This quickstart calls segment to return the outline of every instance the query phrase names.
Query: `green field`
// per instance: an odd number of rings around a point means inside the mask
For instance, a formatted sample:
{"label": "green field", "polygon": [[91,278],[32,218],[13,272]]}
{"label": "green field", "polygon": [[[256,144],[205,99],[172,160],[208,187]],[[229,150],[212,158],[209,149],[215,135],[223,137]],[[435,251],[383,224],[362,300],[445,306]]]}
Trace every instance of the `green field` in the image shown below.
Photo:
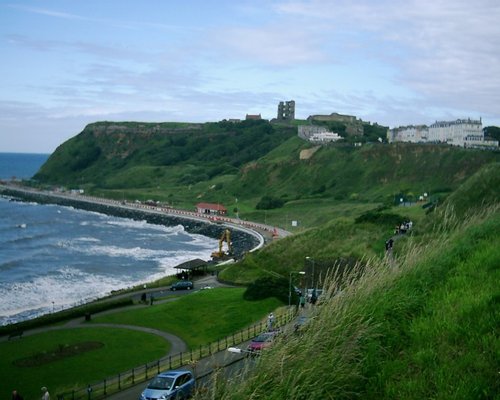
{"label": "green field", "polygon": [[[82,388],[94,382],[160,358],[167,354],[171,345],[161,337],[151,334],[122,329],[93,327],[95,328],[64,329],[51,331],[24,337],[19,340],[14,340],[0,343],[0,368],[2,372],[0,382],[0,392],[9,393],[16,387],[26,400],[33,400],[41,397],[40,388],[45,385],[55,398],[56,393],[60,393],[76,388]],[[64,355],[63,351],[65,347],[75,345],[77,346],[87,342],[96,342],[101,343],[102,347],[70,355]],[[34,363],[26,365],[15,365],[24,359],[29,359]],[[53,357],[46,357],[52,353]]]}
{"label": "green field", "polygon": [[[284,304],[274,298],[257,301],[245,301],[242,297],[245,288],[226,288],[194,292],[170,302],[128,311],[117,311],[104,316],[95,315],[92,320],[80,329],[61,329],[0,343],[2,377],[0,387],[3,392],[8,393],[14,383],[26,399],[37,398],[41,386],[47,386],[53,394],[66,392],[72,389],[81,389],[90,384],[118,374],[165,356],[171,345],[162,338],[155,335],[124,329],[94,327],[93,324],[102,322],[149,327],[178,335],[193,349],[223,338],[262,320],[270,312]],[[63,352],[64,348],[72,346],[82,347],[88,342],[98,342],[103,346],[79,353],[68,355]],[[34,365],[26,366],[16,366],[15,362],[29,357],[34,361]]]}
{"label": "green field", "polygon": [[96,323],[111,323],[144,326],[172,333],[180,337],[192,348],[200,346],[222,338],[246,327],[260,320],[270,312],[283,304],[275,298],[271,297],[260,301],[244,301],[242,297],[245,288],[221,288],[196,292],[173,301],[146,308],[115,313],[92,319]]}

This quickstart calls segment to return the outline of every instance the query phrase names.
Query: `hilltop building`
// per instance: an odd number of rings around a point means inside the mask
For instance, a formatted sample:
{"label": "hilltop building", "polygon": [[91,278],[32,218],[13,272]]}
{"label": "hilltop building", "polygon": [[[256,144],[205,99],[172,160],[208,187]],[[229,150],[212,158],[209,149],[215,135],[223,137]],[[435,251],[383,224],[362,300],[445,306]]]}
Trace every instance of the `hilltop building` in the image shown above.
{"label": "hilltop building", "polygon": [[258,114],[246,114],[246,118],[244,119],[249,120],[261,120],[262,118],[260,113]]}
{"label": "hilltop building", "polygon": [[477,120],[473,120],[469,119],[458,119],[454,121],[437,121],[428,127],[424,125],[414,126],[412,125],[403,127],[393,128],[388,131],[388,142],[439,143],[445,143],[466,148],[478,148],[483,149],[498,148],[498,141],[490,140],[485,140],[481,119]]}
{"label": "hilltop building", "polygon": [[329,115],[312,115],[308,117],[308,121],[312,123],[317,122],[334,122],[344,124],[346,127],[346,134],[351,135],[362,136],[364,132],[363,123],[362,119],[358,119],[354,116],[338,114],[339,113],[332,113]]}
{"label": "hilltop building", "polygon": [[427,142],[428,134],[429,130],[426,125],[410,125],[408,126],[400,127],[392,129],[388,131],[388,142],[407,142],[416,143]]}
{"label": "hilltop building", "polygon": [[310,125],[298,125],[298,136],[303,139],[311,142],[321,144],[321,143],[334,142],[343,138],[337,133],[331,132],[324,126]]}
{"label": "hilltop building", "polygon": [[281,101],[278,105],[277,118],[278,121],[290,120],[294,120],[295,118],[295,103],[294,99],[289,101],[284,101],[286,102]]}

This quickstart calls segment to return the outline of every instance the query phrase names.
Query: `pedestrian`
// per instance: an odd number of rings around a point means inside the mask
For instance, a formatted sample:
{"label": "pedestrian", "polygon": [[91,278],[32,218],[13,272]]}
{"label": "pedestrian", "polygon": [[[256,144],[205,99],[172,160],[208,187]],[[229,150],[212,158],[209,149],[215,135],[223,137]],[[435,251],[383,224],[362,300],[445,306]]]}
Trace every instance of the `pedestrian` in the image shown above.
{"label": "pedestrian", "polygon": [[299,299],[300,307],[303,308],[305,307],[305,296],[302,294],[301,294]]}
{"label": "pedestrian", "polygon": [[47,387],[42,387],[41,390],[42,391],[42,395],[41,400],[50,400],[50,395],[48,391]]}
{"label": "pedestrian", "polygon": [[385,248],[387,252],[391,252],[393,247],[394,240],[391,238],[387,240],[385,244]]}
{"label": "pedestrian", "polygon": [[23,400],[23,397],[19,394],[17,390],[13,390],[12,395],[12,400]]}
{"label": "pedestrian", "polygon": [[313,289],[313,290],[310,301],[313,306],[315,304],[317,300],[317,296],[316,289]]}
{"label": "pedestrian", "polygon": [[270,313],[268,317],[268,331],[272,331],[273,330],[274,320],[274,314],[272,313]]}

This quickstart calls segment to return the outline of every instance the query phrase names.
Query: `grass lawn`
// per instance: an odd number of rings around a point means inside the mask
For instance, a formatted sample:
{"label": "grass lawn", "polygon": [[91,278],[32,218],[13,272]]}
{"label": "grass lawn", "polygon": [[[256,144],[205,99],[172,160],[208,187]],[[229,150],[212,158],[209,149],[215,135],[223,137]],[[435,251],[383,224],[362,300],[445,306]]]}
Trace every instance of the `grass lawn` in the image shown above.
{"label": "grass lawn", "polygon": [[93,322],[100,323],[111,323],[137,325],[154,328],[175,334],[180,337],[192,348],[203,345],[224,337],[248,326],[260,320],[270,312],[283,304],[274,297],[259,301],[243,301],[243,294],[246,288],[219,288],[196,292],[182,297],[177,301],[155,305],[151,307],[117,313],[93,318]]}
{"label": "grass lawn", "polygon": [[[160,358],[170,350],[170,344],[162,338],[152,334],[122,329],[96,327],[91,329],[86,328],[57,330],[26,337],[8,342],[0,343],[0,368],[1,372],[0,385],[0,393],[7,395],[15,388],[19,390],[23,397],[27,400],[35,399],[41,397],[40,387],[47,386],[54,399],[56,393],[86,386],[91,383]],[[82,350],[85,344],[90,342],[99,344],[97,348]],[[63,352],[64,348],[73,348],[73,354],[69,355]],[[28,366],[21,364],[33,364]]]}

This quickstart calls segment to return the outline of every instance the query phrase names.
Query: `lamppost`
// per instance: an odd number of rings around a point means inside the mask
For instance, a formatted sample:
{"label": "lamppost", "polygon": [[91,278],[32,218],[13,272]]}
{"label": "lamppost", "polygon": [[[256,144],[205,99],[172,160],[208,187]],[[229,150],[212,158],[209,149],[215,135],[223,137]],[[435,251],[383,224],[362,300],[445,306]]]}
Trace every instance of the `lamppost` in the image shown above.
{"label": "lamppost", "polygon": [[291,271],[289,277],[289,300],[288,305],[291,306],[292,286],[292,274],[296,274],[305,275],[305,271]]}
{"label": "lamppost", "polygon": [[306,256],[306,260],[311,261],[312,263],[312,278],[311,276],[312,289],[315,289],[315,261],[312,257],[308,256]]}

